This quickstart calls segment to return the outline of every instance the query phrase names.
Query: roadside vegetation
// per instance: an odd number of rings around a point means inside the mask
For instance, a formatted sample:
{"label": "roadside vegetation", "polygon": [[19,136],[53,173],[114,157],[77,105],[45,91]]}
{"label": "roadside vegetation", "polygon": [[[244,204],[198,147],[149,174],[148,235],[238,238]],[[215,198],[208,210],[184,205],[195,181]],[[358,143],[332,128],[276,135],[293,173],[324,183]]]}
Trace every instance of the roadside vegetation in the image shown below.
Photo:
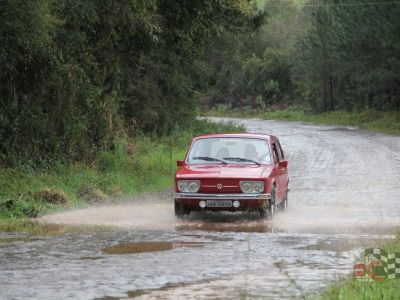
{"label": "roadside vegetation", "polygon": [[355,127],[377,132],[395,135],[400,135],[400,112],[385,112],[374,110],[365,110],[361,112],[350,112],[337,110],[328,112],[314,113],[309,109],[305,109],[301,107],[287,105],[281,107],[277,107],[276,110],[235,109],[231,109],[226,105],[219,105],[211,110],[203,113],[203,115],[208,116],[246,118],[259,118],[269,120],[279,120],[316,123],[329,125],[346,126]]}
{"label": "roadside vegetation", "polygon": [[[398,66],[400,62],[400,51],[397,34],[399,22],[400,5],[383,1],[372,2],[363,0],[352,3],[342,0],[331,2],[286,0],[282,1],[268,0],[259,2],[259,9],[265,13],[264,22],[249,36],[242,36],[237,47],[231,45],[232,51],[223,57],[210,55],[220,72],[210,74],[216,85],[204,92],[200,102],[206,111],[222,104],[234,109],[242,109],[269,110],[273,107],[288,103],[309,108],[312,113],[342,111],[358,113],[370,110],[381,112],[400,111],[399,83],[400,73]],[[227,44],[233,38],[227,38]]]}
{"label": "roadside vegetation", "polygon": [[118,230],[123,230],[120,228],[115,228],[110,226],[90,225],[66,225],[48,224],[40,222],[35,219],[21,218],[0,218],[0,232],[14,232],[29,233],[29,236],[24,236],[8,237],[0,238],[0,243],[8,243],[16,241],[29,241],[32,239],[32,235],[37,235],[41,236],[46,235],[57,235],[69,233],[80,232],[78,233],[87,232],[108,232]]}
{"label": "roadside vegetation", "polygon": [[243,117],[254,116],[269,119],[316,122],[328,124],[354,126],[392,134],[400,134],[400,67],[400,51],[397,32],[400,18],[400,5],[381,1],[372,2],[363,0],[351,3],[347,1],[287,0],[282,1],[268,0],[258,2],[258,7],[266,13],[264,21],[251,36],[239,40],[241,51],[233,50],[222,58],[210,55],[210,60],[214,60],[220,71],[212,76],[216,85],[204,92],[199,102],[202,111],[218,115]]}
{"label": "roadside vegetation", "polygon": [[0,2],[0,216],[5,226],[18,218],[33,218],[55,209],[107,203],[141,193],[163,190],[171,186],[175,159],[182,158],[190,138],[197,133],[243,130],[232,126],[216,125],[196,120],[198,95],[209,87],[201,76],[210,65],[208,59],[208,49],[218,42],[221,33],[237,36],[249,33],[262,23],[263,15],[254,4],[244,0],[208,0],[199,2],[162,0],[96,1],[61,0],[20,1],[6,0]]}
{"label": "roadside vegetation", "polygon": [[191,125],[181,129],[177,128],[170,135],[164,136],[138,134],[133,137],[121,136],[117,140],[113,149],[103,150],[98,153],[95,159],[90,162],[78,162],[66,164],[59,162],[40,168],[26,163],[10,168],[0,168],[0,230],[6,230],[22,228],[29,228],[30,223],[11,221],[20,218],[34,218],[53,210],[111,203],[123,200],[139,193],[146,193],[162,191],[172,188],[173,176],[176,166],[176,160],[183,158],[188,144],[192,136],[203,133],[222,132],[242,132],[243,128],[230,123],[224,124],[216,124],[203,120],[193,121]]}
{"label": "roadside vegetation", "polygon": [[[362,300],[367,299],[400,299],[400,279],[386,279],[383,283],[378,282],[368,283],[360,282],[352,277],[349,278],[344,278],[335,283],[329,285],[317,296],[311,298],[316,299],[330,299],[334,300],[339,299],[358,299]],[[393,243],[388,244],[383,248],[389,253],[400,252],[400,235],[398,235],[396,241]]]}

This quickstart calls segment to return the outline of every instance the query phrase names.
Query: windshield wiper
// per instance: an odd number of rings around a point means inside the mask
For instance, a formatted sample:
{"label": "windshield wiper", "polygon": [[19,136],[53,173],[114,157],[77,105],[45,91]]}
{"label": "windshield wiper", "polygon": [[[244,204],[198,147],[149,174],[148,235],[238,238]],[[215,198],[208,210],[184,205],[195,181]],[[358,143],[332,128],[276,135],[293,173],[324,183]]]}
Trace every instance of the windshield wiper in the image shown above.
{"label": "windshield wiper", "polygon": [[228,164],[224,161],[216,158],[204,156],[200,156],[198,157],[194,157],[191,159],[196,160],[212,161],[219,162],[224,164]]}
{"label": "windshield wiper", "polygon": [[225,157],[222,159],[229,161],[246,162],[251,162],[258,165],[262,165],[260,163],[254,160],[244,158],[236,157]]}

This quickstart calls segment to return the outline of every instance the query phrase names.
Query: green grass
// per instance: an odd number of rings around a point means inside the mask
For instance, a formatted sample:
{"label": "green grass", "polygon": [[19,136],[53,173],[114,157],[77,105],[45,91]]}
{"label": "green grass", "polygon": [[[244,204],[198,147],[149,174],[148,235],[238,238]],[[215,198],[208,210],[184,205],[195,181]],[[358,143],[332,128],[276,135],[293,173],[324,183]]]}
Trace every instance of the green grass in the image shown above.
{"label": "green grass", "polygon": [[68,225],[46,224],[42,222],[38,222],[36,219],[18,218],[0,218],[0,232],[28,232],[30,235],[26,237],[20,237],[0,238],[0,243],[12,242],[14,238],[14,240],[30,240],[32,236],[39,235],[39,236],[48,235],[56,235],[68,233],[79,232],[79,233],[86,232],[108,232],[118,230],[123,230],[120,228],[114,228],[110,226],[88,225]]}
{"label": "green grass", "polygon": [[99,152],[96,159],[89,163],[72,163],[67,165],[59,163],[40,169],[25,164],[12,168],[0,168],[0,231],[9,231],[13,228],[18,230],[25,228],[31,231],[30,227],[32,223],[23,221],[27,218],[35,218],[56,210],[108,203],[124,200],[136,194],[162,191],[172,187],[173,181],[173,175],[176,169],[176,160],[183,158],[191,136],[203,133],[244,131],[243,129],[230,124],[216,124],[204,121],[196,121],[185,129],[177,129],[170,136],[160,137],[145,135],[138,135],[132,138],[121,136],[117,141],[113,150]]}
{"label": "green grass", "polygon": [[[376,282],[374,283],[367,283],[359,282],[352,277],[348,278],[343,278],[337,282],[328,286],[318,295],[311,298],[316,299],[347,299],[351,300],[355,299],[369,299],[373,300],[378,299],[400,299],[400,279],[396,279],[386,280],[381,283]],[[389,252],[400,252],[400,235],[399,233],[395,243],[386,245],[385,250]]]}
{"label": "green grass", "polygon": [[226,105],[220,105],[215,109],[205,114],[211,116],[249,117],[256,117],[264,119],[270,119],[292,121],[296,121],[316,123],[329,125],[350,126],[356,127],[372,131],[395,135],[400,135],[400,112],[384,112],[369,110],[358,112],[335,111],[317,114],[310,113],[300,108],[293,107],[274,111],[257,111],[249,109],[231,110]]}

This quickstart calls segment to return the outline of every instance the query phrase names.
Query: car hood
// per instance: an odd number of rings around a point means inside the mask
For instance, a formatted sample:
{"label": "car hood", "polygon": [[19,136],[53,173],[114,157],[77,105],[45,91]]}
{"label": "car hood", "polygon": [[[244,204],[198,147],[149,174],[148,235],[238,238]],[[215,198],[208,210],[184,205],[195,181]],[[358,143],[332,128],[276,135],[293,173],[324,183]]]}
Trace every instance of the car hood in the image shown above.
{"label": "car hood", "polygon": [[189,179],[212,178],[236,178],[257,179],[268,176],[271,171],[271,166],[267,165],[234,165],[229,164],[227,165],[187,165],[180,168],[177,172],[176,177],[180,179]]}

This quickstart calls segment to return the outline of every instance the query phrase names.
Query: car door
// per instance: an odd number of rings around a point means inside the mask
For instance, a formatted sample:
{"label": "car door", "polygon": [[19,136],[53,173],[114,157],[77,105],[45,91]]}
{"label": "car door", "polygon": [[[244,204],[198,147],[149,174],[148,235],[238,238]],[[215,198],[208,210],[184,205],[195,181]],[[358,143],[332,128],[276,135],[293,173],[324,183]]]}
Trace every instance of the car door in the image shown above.
{"label": "car door", "polygon": [[[282,199],[284,198],[287,192],[288,182],[289,178],[288,177],[288,173],[287,166],[285,167],[280,167],[280,173],[281,195]],[[276,144],[276,145],[278,153],[279,161],[286,161],[282,148],[279,141],[277,139]]]}
{"label": "car door", "polygon": [[281,147],[278,140],[274,140],[273,142],[272,140],[272,150],[274,158],[274,163],[273,174],[275,178],[276,186],[276,199],[277,203],[281,202],[285,196],[287,183],[287,168],[279,166],[279,162],[285,160],[284,155]]}

